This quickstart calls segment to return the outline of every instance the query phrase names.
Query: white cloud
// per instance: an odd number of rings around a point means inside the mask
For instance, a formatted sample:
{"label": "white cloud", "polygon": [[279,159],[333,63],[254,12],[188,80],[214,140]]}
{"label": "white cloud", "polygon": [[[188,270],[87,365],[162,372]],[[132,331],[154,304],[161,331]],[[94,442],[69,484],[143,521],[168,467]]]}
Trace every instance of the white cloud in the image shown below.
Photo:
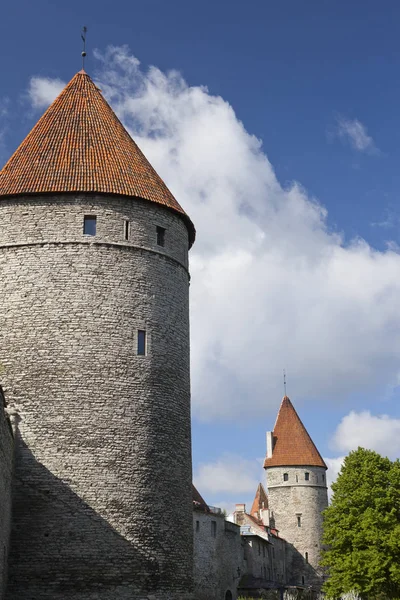
{"label": "white cloud", "polygon": [[295,396],[339,401],[355,391],[371,393],[383,386],[397,384],[400,360],[400,256],[394,251],[378,252],[361,239],[355,239],[349,244],[326,227],[326,210],[297,183],[284,188],[279,182],[259,140],[248,133],[226,101],[209,93],[205,87],[189,86],[176,71],[165,73],[153,66],[145,73],[127,48],[109,48],[105,54],[96,53],[100,66],[99,85],[150,160],[196,224],[197,240],[191,252],[191,324],[192,386],[194,414],[201,419],[243,419],[276,411],[282,389],[282,368],[287,369],[289,385]]}
{"label": "white cloud", "polygon": [[368,135],[366,126],[361,123],[358,119],[350,119],[340,116],[337,121],[336,135],[345,142],[349,143],[351,147],[360,152],[373,153],[378,153],[379,151],[375,145],[374,141],[371,136]]}
{"label": "white cloud", "polygon": [[326,477],[327,475],[328,497],[330,498],[332,494],[331,486],[334,481],[336,481],[338,475],[340,471],[345,457],[341,455],[340,457],[330,458],[323,458],[328,468]]}
{"label": "white cloud", "polygon": [[396,458],[400,456],[400,419],[392,418],[387,415],[382,415],[374,416],[368,411],[358,412],[352,411],[342,419],[335,432],[332,440],[332,444],[334,448],[346,454],[359,446],[376,451],[383,455],[392,458]]}
{"label": "white cloud", "polygon": [[[247,495],[254,496],[259,482],[259,474],[260,468],[259,461],[255,460],[247,460],[237,455],[231,454],[225,454],[214,462],[203,463],[199,463],[194,478],[194,484],[202,496],[214,496],[220,494],[234,494],[238,499],[238,503],[243,495]],[[228,501],[221,501],[225,506]]]}
{"label": "white cloud", "polygon": [[59,79],[46,78],[35,76],[30,79],[28,93],[30,101],[33,107],[38,109],[47,107],[59,94],[65,86],[65,83]]}

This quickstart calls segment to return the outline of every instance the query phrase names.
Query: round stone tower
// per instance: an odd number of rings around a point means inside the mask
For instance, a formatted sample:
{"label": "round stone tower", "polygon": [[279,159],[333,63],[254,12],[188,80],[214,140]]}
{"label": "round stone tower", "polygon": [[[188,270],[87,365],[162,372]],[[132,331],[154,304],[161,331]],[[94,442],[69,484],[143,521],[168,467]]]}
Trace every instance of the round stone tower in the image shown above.
{"label": "round stone tower", "polygon": [[327,467],[296,412],[289,398],[285,396],[282,401],[273,432],[267,432],[267,454],[264,465],[266,471],[271,527],[275,527],[281,536],[291,545],[290,560],[287,571],[291,577],[290,584],[321,587],[323,572],[319,566],[322,532],[322,512],[328,505],[326,474]]}
{"label": "round stone tower", "polygon": [[19,424],[15,464],[13,516],[6,600],[111,600],[144,598],[179,600],[189,598],[192,582],[192,536],[188,274],[188,250],[195,237],[193,224],[123,127],[89,76],[83,70],[72,79],[0,172],[0,274],[3,300],[0,304],[0,377],[11,410],[18,414]]}

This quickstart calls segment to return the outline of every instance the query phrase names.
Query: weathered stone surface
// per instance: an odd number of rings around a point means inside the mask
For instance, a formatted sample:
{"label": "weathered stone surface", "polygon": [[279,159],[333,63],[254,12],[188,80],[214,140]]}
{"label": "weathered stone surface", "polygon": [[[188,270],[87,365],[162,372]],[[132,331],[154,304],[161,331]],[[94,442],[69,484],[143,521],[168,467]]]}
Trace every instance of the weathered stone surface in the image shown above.
{"label": "weathered stone surface", "polygon": [[237,587],[244,570],[244,559],[243,548],[239,526],[224,520],[224,516],[198,510],[194,510],[193,515],[194,543],[194,594],[195,600],[217,600],[224,599],[227,591],[231,591],[234,600],[237,598]]}
{"label": "weathered stone surface", "polygon": [[[182,219],[166,209],[141,201],[115,197],[59,195],[0,201],[0,276],[3,288],[3,301],[0,307],[0,354],[5,392],[11,406],[20,416],[14,484],[14,503],[7,600],[115,600],[143,598],[181,599],[190,597],[192,570],[192,518],[191,495],[188,275],[187,266],[188,234]],[[83,235],[83,216],[97,215],[97,236]],[[147,331],[147,356],[137,356],[137,330]],[[156,225],[166,228],[165,248],[156,245]],[[124,239],[124,220],[130,221],[129,241]]]}
{"label": "weathered stone surface", "polygon": [[5,401],[3,393],[0,387],[0,598],[3,595],[7,577],[7,567],[10,527],[11,511],[11,487],[13,463],[14,439],[9,418],[5,411]]}
{"label": "weathered stone surface", "polygon": [[[270,512],[271,522],[279,531],[279,535],[292,545],[289,554],[287,571],[290,584],[321,585],[321,579],[322,573],[319,567],[322,531],[322,512],[328,505],[326,477],[326,470],[321,467],[273,467],[266,469],[268,492],[268,500]],[[305,473],[309,473],[309,480],[305,479]],[[286,473],[288,477],[287,481],[283,480]]]}

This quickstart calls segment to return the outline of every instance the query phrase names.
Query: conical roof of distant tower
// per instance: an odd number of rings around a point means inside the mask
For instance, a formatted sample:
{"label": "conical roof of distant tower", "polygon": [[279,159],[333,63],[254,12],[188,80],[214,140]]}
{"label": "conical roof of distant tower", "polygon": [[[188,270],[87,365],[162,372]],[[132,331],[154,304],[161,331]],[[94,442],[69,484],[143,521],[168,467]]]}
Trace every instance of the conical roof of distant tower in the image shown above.
{"label": "conical roof of distant tower", "polygon": [[309,435],[288,397],[284,395],[278,414],[273,433],[273,444],[272,457],[266,457],[264,464],[264,468],[279,466],[315,466],[328,468]]}
{"label": "conical roof of distant tower", "polygon": [[195,232],[193,224],[126,130],[89,76],[82,70],[74,76],[61,93],[46,111],[0,172],[0,197],[34,194],[80,192],[120,195],[140,198],[163,206],[179,214],[184,220],[189,232],[190,245],[194,242]]}
{"label": "conical roof of distant tower", "polygon": [[267,494],[262,484],[259,483],[250,513],[253,517],[254,516],[258,517],[260,510],[267,509],[268,507],[268,499]]}

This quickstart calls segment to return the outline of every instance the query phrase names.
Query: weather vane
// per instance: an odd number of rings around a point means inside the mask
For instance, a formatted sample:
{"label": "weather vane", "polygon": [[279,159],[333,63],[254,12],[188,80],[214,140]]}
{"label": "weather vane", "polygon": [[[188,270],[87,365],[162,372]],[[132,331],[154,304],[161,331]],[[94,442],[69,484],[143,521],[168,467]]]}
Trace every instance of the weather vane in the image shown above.
{"label": "weather vane", "polygon": [[81,37],[83,42],[83,50],[81,54],[82,58],[82,69],[84,70],[85,61],[86,53],[86,39],[87,27],[85,26],[83,26]]}
{"label": "weather vane", "polygon": [[283,372],[283,376],[284,388],[284,395],[286,398],[287,393],[286,392],[286,372],[284,368]]}

